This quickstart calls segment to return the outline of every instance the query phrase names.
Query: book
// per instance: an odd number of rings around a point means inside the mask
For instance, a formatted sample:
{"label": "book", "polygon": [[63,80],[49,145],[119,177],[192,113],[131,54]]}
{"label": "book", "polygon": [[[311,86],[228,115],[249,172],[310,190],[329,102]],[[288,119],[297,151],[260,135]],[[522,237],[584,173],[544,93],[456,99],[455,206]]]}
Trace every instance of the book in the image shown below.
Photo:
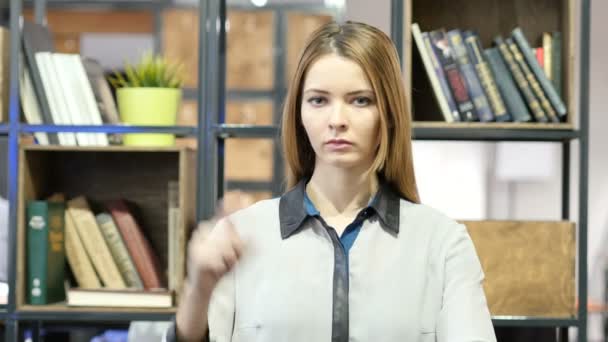
{"label": "book", "polygon": [[515,60],[508,46],[505,41],[501,36],[497,36],[494,40],[494,42],[497,47],[500,54],[517,85],[519,90],[523,96],[534,118],[538,122],[548,122],[547,118],[539,102],[535,96],[520,66]]}
{"label": "book", "polygon": [[550,32],[544,32],[541,39],[542,41],[543,57],[543,61],[542,66],[546,76],[551,81],[553,81],[552,64],[552,38]]}
{"label": "book", "polygon": [[512,35],[513,39],[517,45],[533,74],[540,85],[543,93],[547,98],[556,113],[556,115],[563,119],[566,115],[566,109],[565,105],[556,91],[552,84],[547,78],[538,62],[532,53],[530,45],[521,28],[518,27],[513,30]]}
{"label": "book", "polygon": [[95,59],[87,57],[81,57],[83,66],[92,89],[102,119],[105,124],[114,124],[112,125],[120,124],[119,116],[116,104],[109,84],[104,75],[104,71],[100,63]]}
{"label": "book", "polygon": [[10,31],[4,27],[0,27],[0,123],[8,121],[9,115],[9,98],[10,62]]}
{"label": "book", "polygon": [[65,288],[67,305],[75,307],[104,307],[127,308],[171,308],[173,305],[173,295],[170,291],[164,290],[152,290],[144,291],[132,289],[124,289],[122,290],[102,288],[98,289],[86,289],[72,288],[66,283]]}
{"label": "book", "polygon": [[412,27],[412,33],[422,61],[424,66],[434,94],[442,114],[446,122],[452,122],[454,121],[447,99],[442,90],[440,82],[434,68],[422,36],[423,35],[418,24],[413,22]]}
{"label": "book", "polygon": [[562,36],[561,32],[557,31],[552,33],[551,63],[552,71],[552,82],[559,97],[561,97],[563,93],[562,88],[563,88],[562,81]]}
{"label": "book", "polygon": [[505,122],[511,119],[495,81],[493,76],[482,52],[483,50],[478,36],[474,33],[470,31],[466,31],[464,34],[465,45],[467,49],[470,59],[476,70],[483,89],[487,97],[494,116],[496,122]]}
{"label": "book", "polygon": [[27,262],[28,302],[33,305],[44,305],[65,300],[63,285],[65,271],[64,228],[65,203],[60,202],[41,200],[32,200],[27,202],[26,214],[27,218]]}
{"label": "book", "polygon": [[521,95],[513,78],[497,47],[484,49],[484,53],[487,59],[489,67],[496,81],[497,86],[503,96],[504,102],[512,121],[519,122],[527,122],[533,120],[524,100]]}
{"label": "book", "polygon": [[168,286],[169,290],[174,290],[179,294],[183,285],[183,281],[185,277],[185,261],[186,239],[185,232],[183,228],[183,222],[182,213],[179,204],[179,181],[169,181],[167,186],[168,202],[168,248],[169,252],[168,261]]}
{"label": "book", "polygon": [[106,206],[113,218],[120,232],[144,285],[145,289],[165,288],[161,277],[160,264],[157,256],[148,240],[146,238],[140,226],[132,214],[125,200],[120,199],[107,202]]}
{"label": "book", "polygon": [[[52,52],[44,51],[35,53],[34,59],[37,66],[38,72],[50,111],[53,123],[60,125],[69,125],[73,124],[63,97],[62,92],[57,76],[57,70],[52,56]],[[80,140],[80,145],[87,146],[86,135],[77,135],[74,133],[65,133],[58,133],[59,140],[61,145],[70,146],[77,146]]]}
{"label": "book", "polygon": [[[22,22],[22,30],[23,52],[31,80],[32,87],[36,96],[37,106],[40,110],[42,121],[46,124],[55,124],[49,107],[48,98],[40,76],[40,71],[36,62],[36,53],[43,51],[53,51],[54,49],[50,32],[46,27],[26,20]],[[48,138],[50,144],[64,144],[66,133],[49,133]]]}
{"label": "book", "polygon": [[477,111],[480,121],[488,122],[495,120],[494,114],[491,109],[474,67],[471,63],[465,46],[463,40],[460,30],[452,30],[447,33],[449,43],[451,48],[454,52],[454,56],[463,75],[466,83],[469,94]]}
{"label": "book", "polygon": [[66,212],[64,216],[65,218],[65,247],[67,260],[71,270],[80,288],[101,288],[101,283],[95,272],[94,268],[85,248],[83,243],[78,234],[76,226],[71,216]]}
{"label": "book", "polygon": [[[19,80],[21,109],[24,116],[28,124],[44,124],[36,93],[35,93],[31,77],[29,68],[25,62],[23,52],[20,52],[20,57],[21,61],[20,66]],[[50,136],[45,133],[39,132],[35,132],[34,136],[38,144],[43,145],[49,145],[52,140]],[[55,143],[58,143],[57,136],[53,135],[55,139]]]}
{"label": "book", "polygon": [[534,54],[537,61],[540,66],[543,70],[544,73],[544,51],[542,47],[539,47],[534,49]]}
{"label": "book", "polygon": [[93,213],[89,207],[87,200],[83,196],[79,196],[68,201],[67,211],[74,221],[78,234],[84,245],[88,255],[96,271],[99,275],[105,287],[119,289],[125,289],[126,285],[121,275],[98,225]]}
{"label": "book", "polygon": [[468,89],[462,74],[456,62],[451,48],[449,44],[444,29],[431,31],[429,34],[432,45],[436,55],[442,67],[460,113],[461,121],[478,121],[478,117],[477,112],[469,95]]}
{"label": "book", "polygon": [[110,214],[103,212],[96,215],[96,219],[106,242],[123,278],[129,288],[143,289],[143,283],[128,252],[124,242]]}
{"label": "book", "polygon": [[[556,112],[548,100],[536,77],[532,72],[523,55],[521,50],[511,37],[504,40],[511,52],[515,61],[519,65],[533,92],[540,104],[548,119],[552,122],[559,122]],[[531,58],[535,61],[534,57]]]}
{"label": "book", "polygon": [[422,36],[425,47],[430,60],[441,87],[442,95],[446,98],[452,120],[455,122],[461,121],[460,114],[445,75],[444,71],[432,46],[429,33],[425,32],[422,35]]}

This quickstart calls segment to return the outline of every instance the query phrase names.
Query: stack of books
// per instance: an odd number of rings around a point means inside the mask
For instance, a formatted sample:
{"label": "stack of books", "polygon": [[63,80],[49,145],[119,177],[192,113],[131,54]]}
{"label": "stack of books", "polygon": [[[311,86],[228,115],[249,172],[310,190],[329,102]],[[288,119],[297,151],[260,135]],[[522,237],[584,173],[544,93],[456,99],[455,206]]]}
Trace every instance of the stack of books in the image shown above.
{"label": "stack of books", "polygon": [[[20,98],[23,115],[29,124],[65,125],[90,125],[119,124],[120,120],[114,96],[100,63],[94,59],[75,54],[59,53],[55,52],[53,41],[50,31],[44,26],[24,20],[22,31],[23,42],[20,65]],[[120,144],[120,136],[101,133],[41,133],[33,134],[40,145],[57,144],[67,146],[107,146],[111,144]],[[8,39],[9,31],[5,28],[1,28],[0,35]]]}
{"label": "stack of books", "polygon": [[493,41],[493,46],[484,49],[477,34],[472,31],[450,30],[440,29],[429,32],[422,32],[418,23],[413,23],[412,28],[413,37],[433,91],[435,99],[443,117],[446,122],[524,122],[557,123],[566,121],[566,108],[560,96],[561,90],[561,36],[559,32],[543,34],[543,47],[533,49],[520,28],[515,28],[509,37],[496,36]]}
{"label": "stack of books", "polygon": [[[27,202],[27,264],[28,302],[33,305],[43,305],[65,301],[70,306],[171,308],[173,304],[173,294],[177,285],[176,277],[184,277],[178,270],[184,262],[183,253],[169,246],[169,285],[164,282],[167,278],[161,268],[158,254],[146,237],[133,211],[134,205],[122,199],[107,201],[96,206],[96,211],[92,210],[89,201],[82,195],[66,201],[61,193],[44,200],[32,200]],[[175,226],[168,229],[168,245],[172,244],[184,236],[173,236],[180,230],[177,226],[179,220],[169,218],[169,224]],[[66,260],[77,286],[73,286],[66,271]],[[177,210],[170,205],[169,214]],[[174,186],[170,185],[170,191],[174,191]]]}

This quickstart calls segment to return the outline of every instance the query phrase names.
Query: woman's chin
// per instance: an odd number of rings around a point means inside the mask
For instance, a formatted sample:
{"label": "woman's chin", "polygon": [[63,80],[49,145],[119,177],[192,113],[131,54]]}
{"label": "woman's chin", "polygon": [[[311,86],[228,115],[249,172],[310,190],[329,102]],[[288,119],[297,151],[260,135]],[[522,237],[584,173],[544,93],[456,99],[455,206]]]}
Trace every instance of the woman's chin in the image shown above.
{"label": "woman's chin", "polygon": [[353,156],[341,155],[343,156],[332,156],[322,161],[322,165],[323,164],[330,168],[343,169],[349,169],[347,170],[358,169],[365,170],[371,166],[371,162],[366,160],[361,160],[363,159]]}

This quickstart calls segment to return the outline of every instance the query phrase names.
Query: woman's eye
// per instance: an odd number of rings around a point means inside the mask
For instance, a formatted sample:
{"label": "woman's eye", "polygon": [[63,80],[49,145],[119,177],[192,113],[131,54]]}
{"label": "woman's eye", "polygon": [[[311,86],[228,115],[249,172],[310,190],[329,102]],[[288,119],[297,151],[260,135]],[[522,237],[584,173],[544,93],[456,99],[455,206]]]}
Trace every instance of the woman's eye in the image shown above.
{"label": "woman's eye", "polygon": [[322,105],[327,101],[322,97],[310,97],[307,102],[314,106],[318,106]]}
{"label": "woman's eye", "polygon": [[372,102],[372,100],[368,97],[361,96],[354,99],[354,104],[357,106],[363,107],[371,104]]}

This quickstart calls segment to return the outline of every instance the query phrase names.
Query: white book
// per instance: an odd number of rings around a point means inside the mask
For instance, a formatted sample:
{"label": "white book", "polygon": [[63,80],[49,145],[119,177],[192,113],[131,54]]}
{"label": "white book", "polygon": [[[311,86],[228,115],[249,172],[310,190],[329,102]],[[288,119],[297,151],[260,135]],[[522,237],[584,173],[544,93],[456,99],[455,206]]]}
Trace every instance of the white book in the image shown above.
{"label": "white book", "polygon": [[[63,101],[63,107],[69,117],[72,124],[79,125],[88,125],[92,123],[87,120],[85,115],[81,113],[81,110],[76,102],[79,95],[79,90],[69,64],[69,60],[66,54],[56,53],[52,53],[51,58],[54,64],[54,69],[57,82],[56,84],[60,90],[61,95],[59,101]],[[95,146],[95,136],[89,133],[76,133],[79,146]]]}
{"label": "white book", "polygon": [[[40,75],[47,98],[53,120],[55,124],[68,125],[72,124],[70,119],[63,107],[63,101],[60,101],[61,95],[57,88],[52,85],[56,83],[53,70],[54,68],[50,52],[39,52],[35,54],[36,63],[40,72]],[[57,133],[61,145],[76,146],[77,144],[76,136],[72,133],[68,132]]]}
{"label": "white book", "polygon": [[[101,114],[92,88],[88,78],[80,55],[76,54],[73,54],[69,56],[76,80],[78,82],[81,93],[80,99],[82,100],[81,105],[84,106],[86,114],[93,125],[103,125]],[[97,145],[104,146],[109,146],[109,141],[107,135],[103,133],[95,133]]]}

